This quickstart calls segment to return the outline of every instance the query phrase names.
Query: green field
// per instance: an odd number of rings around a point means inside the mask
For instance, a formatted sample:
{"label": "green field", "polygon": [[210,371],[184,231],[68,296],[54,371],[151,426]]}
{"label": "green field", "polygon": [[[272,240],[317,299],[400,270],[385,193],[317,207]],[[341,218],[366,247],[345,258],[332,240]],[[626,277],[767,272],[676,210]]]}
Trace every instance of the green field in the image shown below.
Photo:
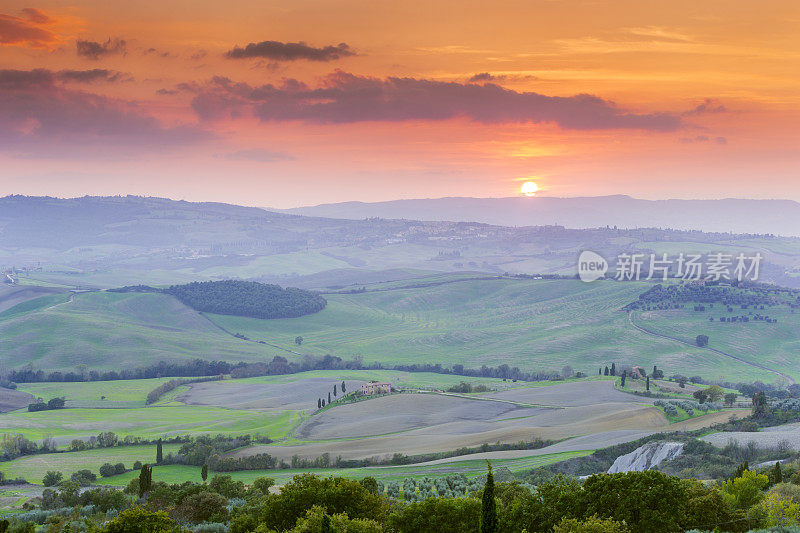
{"label": "green field", "polygon": [[156,387],[173,378],[156,378],[152,379],[103,381],[90,382],[24,383],[19,385],[18,390],[29,393],[46,401],[55,397],[64,397],[67,401],[67,407],[107,408],[133,407],[144,407],[147,394]]}
{"label": "green field", "polygon": [[[800,329],[800,315],[785,306],[769,308],[755,312],[778,319],[778,323],[770,324],[760,321],[751,321],[747,323],[728,323],[719,321],[720,316],[747,315],[752,309],[746,310],[735,308],[731,314],[721,304],[702,312],[693,311],[692,306],[682,309],[636,312],[634,318],[636,322],[649,330],[693,343],[698,335],[704,334],[709,336],[709,346],[787,374],[796,378],[800,378],[796,362],[800,347],[800,339],[797,334]],[[753,368],[748,381],[752,381],[758,373],[758,369]],[[769,383],[779,378],[774,375],[763,377]]]}
{"label": "green field", "polygon": [[56,305],[61,304],[67,301],[70,295],[65,294],[54,294],[36,298],[22,302],[7,309],[0,313],[0,320],[4,320],[17,317],[21,317],[33,312],[49,308]]}
{"label": "green field", "polygon": [[[250,484],[257,478],[268,477],[275,479],[277,485],[281,485],[291,480],[293,476],[307,472],[311,472],[321,476],[338,476],[355,479],[371,476],[384,482],[410,477],[417,478],[443,476],[462,472],[469,477],[486,474],[486,460],[465,460],[440,465],[421,466],[373,467],[338,469],[334,468],[324,469],[292,469],[241,471],[226,473],[219,473],[219,475],[229,475],[234,479]],[[557,453],[515,459],[492,460],[493,467],[506,467],[513,472],[527,470],[565,460],[573,457],[589,455],[593,450]],[[153,480],[174,483],[200,480],[200,467],[181,465],[154,466]],[[122,487],[126,486],[137,473],[130,472],[120,475],[99,479],[98,484]],[[210,478],[215,473],[209,473]]]}
{"label": "green field", "polygon": [[95,435],[103,431],[112,431],[121,436],[130,435],[145,437],[156,437],[166,435],[193,435],[206,433],[245,434],[261,433],[275,440],[285,437],[299,419],[299,412],[275,412],[236,410],[212,407],[202,407],[177,405],[127,409],[70,409],[35,412],[18,411],[0,416],[0,433],[19,433],[31,439],[39,439],[50,436],[64,440]]}
{"label": "green field", "polygon": [[0,318],[0,352],[19,365],[30,363],[39,368],[50,370],[73,370],[77,364],[85,364],[91,369],[108,369],[134,368],[164,360],[189,359],[200,357],[207,359],[244,360],[262,360],[282,352],[271,347],[243,341],[227,335],[201,315],[169,296],[157,294],[121,294],[97,292],[76,294],[73,301],[49,308],[38,308],[27,313]]}
{"label": "green field", "polygon": [[[63,444],[74,438],[85,438],[103,431],[112,431],[121,436],[130,435],[153,437],[165,435],[215,433],[237,434],[258,433],[266,435],[275,440],[285,439],[305,415],[302,411],[289,409],[251,410],[198,405],[185,405],[175,399],[188,388],[183,386],[163,396],[158,403],[145,407],[144,401],[148,391],[170,378],[70,383],[66,382],[22,384],[19,389],[47,400],[54,397],[67,397],[69,409],[54,411],[29,412],[21,410],[0,416],[0,433],[19,433],[31,439],[39,439],[49,436],[56,437]],[[238,384],[290,384],[300,380],[323,378],[336,380],[387,381],[398,387],[433,389],[445,389],[462,381],[466,381],[474,385],[483,384],[492,389],[500,389],[532,385],[525,383],[514,383],[497,378],[474,378],[442,374],[378,370],[321,370],[286,375],[266,376],[234,380]],[[107,400],[98,400],[104,394]]]}
{"label": "green field", "polygon": [[298,335],[303,337],[302,352],[320,355],[331,353],[345,359],[361,355],[366,361],[375,360],[398,364],[434,362],[461,363],[468,367],[508,365],[528,370],[559,370],[566,363],[589,374],[614,360],[638,364],[648,368],[655,364],[669,372],[673,369],[714,379],[724,374],[729,379],[774,379],[773,375],[705,350],[696,349],[640,332],[631,326],[621,308],[647,289],[647,284],[606,282],[587,284],[570,280],[534,280],[502,279],[485,281],[473,280],[422,288],[411,288],[351,294],[327,295],[328,307],[320,313],[296,319],[264,321],[238,317],[211,315],[211,319],[230,331],[244,334],[251,338],[289,347]]}
{"label": "green field", "polygon": [[[264,320],[220,315],[201,315],[169,296],[158,294],[81,293],[55,307],[30,304],[31,310],[0,318],[0,350],[19,365],[27,363],[48,370],[73,370],[81,363],[92,369],[130,368],[167,360],[196,358],[251,362],[269,360],[277,355],[296,360],[301,353],[319,356],[330,354],[346,359],[361,357],[366,363],[377,361],[388,364],[438,363],[448,366],[458,363],[468,368],[506,364],[527,371],[558,371],[567,364],[590,375],[611,362],[636,364],[713,379],[774,381],[775,375],[712,352],[649,335],[634,328],[621,308],[649,287],[649,283],[582,283],[576,280],[466,279],[461,275],[425,278],[423,287],[412,287],[414,280],[375,284],[366,292],[354,294],[327,294],[328,307],[319,313],[295,319]],[[743,336],[728,347],[743,358],[794,373],[788,354],[800,343],[791,336],[792,323],[788,318],[778,325],[782,333],[763,346],[759,337],[747,340],[754,326],[764,329],[765,324],[725,325],[727,335],[741,331]],[[250,342],[232,336],[238,332],[250,338]],[[673,328],[680,330],[687,326],[676,321]],[[297,336],[304,337],[301,347],[294,343]],[[774,354],[762,349],[778,347]]]}
{"label": "green field", "polygon": [[[0,465],[6,477],[14,479],[21,477],[32,483],[40,483],[46,472],[52,470],[62,472],[67,479],[71,473],[83,469],[88,469],[98,475],[99,467],[106,463],[124,463],[127,468],[131,469],[134,462],[151,463],[155,461],[156,455],[156,445],[134,445],[81,451],[45,454],[22,457],[11,461],[4,462]],[[163,444],[163,454],[175,453],[180,448],[181,444]]]}

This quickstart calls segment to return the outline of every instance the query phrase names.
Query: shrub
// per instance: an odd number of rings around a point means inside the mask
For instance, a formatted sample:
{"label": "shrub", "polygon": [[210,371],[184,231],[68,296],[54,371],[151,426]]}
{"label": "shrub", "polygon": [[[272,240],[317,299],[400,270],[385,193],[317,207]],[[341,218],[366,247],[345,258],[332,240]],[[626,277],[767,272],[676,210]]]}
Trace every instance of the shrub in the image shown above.
{"label": "shrub", "polygon": [[237,512],[231,522],[231,531],[235,533],[250,531],[260,524],[264,530],[274,529],[283,531],[294,527],[300,517],[305,516],[308,510],[317,505],[326,509],[327,514],[345,513],[351,518],[379,520],[385,512],[384,503],[379,496],[371,493],[357,481],[338,477],[320,478],[311,474],[296,475],[292,481],[284,485],[280,493],[271,495],[267,498],[257,498],[252,506],[247,506],[246,511]]}
{"label": "shrub", "polygon": [[132,507],[121,512],[102,529],[102,533],[159,533],[171,531],[173,527],[173,522],[169,517],[166,512],[162,511],[151,512],[140,507]]}
{"label": "shrub", "polygon": [[63,473],[56,471],[48,471],[43,478],[42,484],[46,487],[51,487],[57,485],[61,482],[63,478]]}
{"label": "shrub", "polygon": [[224,523],[201,523],[191,528],[192,533],[227,533],[228,529]]}
{"label": "shrub", "polygon": [[596,514],[581,521],[573,518],[565,518],[553,528],[553,533],[628,533],[629,531],[625,524],[613,520],[609,518],[599,518]]}
{"label": "shrub", "polygon": [[233,480],[230,475],[215,475],[209,483],[209,488],[213,491],[227,498],[243,498],[246,494],[246,488],[243,482]]}
{"label": "shrub", "polygon": [[81,486],[87,486],[93,483],[97,480],[97,475],[93,473],[87,469],[83,469],[76,472],[71,475],[71,480],[77,483]]}
{"label": "shrub", "polygon": [[208,521],[221,522],[227,521],[228,517],[228,511],[226,507],[229,501],[223,496],[219,494],[207,491],[202,491],[184,498],[177,511],[184,518],[193,523],[208,522]]}
{"label": "shrub", "polygon": [[436,531],[440,533],[459,533],[476,531],[480,523],[481,509],[481,501],[475,498],[456,498],[452,499],[429,497],[417,502],[411,503],[397,509],[389,516],[388,521],[393,531],[407,532],[426,531]]}
{"label": "shrub", "polygon": [[346,513],[340,513],[329,515],[323,507],[317,506],[313,506],[304,516],[298,519],[296,527],[292,529],[292,533],[316,533],[324,531],[328,531],[362,533],[383,533],[384,529],[378,522],[368,519],[352,519],[348,517]]}
{"label": "shrub", "polygon": [[588,513],[611,518],[619,522],[624,521],[633,532],[640,533],[651,531],[672,531],[679,530],[679,522],[683,517],[688,501],[688,496],[684,486],[679,479],[656,471],[645,471],[595,475],[588,478],[583,486]]}

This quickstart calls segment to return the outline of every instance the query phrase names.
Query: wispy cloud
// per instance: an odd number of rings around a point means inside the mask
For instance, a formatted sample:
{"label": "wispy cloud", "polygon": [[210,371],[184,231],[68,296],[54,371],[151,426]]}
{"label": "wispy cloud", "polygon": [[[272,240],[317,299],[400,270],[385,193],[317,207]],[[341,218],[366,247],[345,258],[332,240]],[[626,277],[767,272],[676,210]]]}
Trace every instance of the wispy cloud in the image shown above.
{"label": "wispy cloud", "polygon": [[713,114],[724,113],[728,111],[726,107],[720,103],[716,99],[706,98],[703,102],[691,110],[684,113],[684,115],[690,115]]}
{"label": "wispy cloud", "polygon": [[90,78],[108,77],[107,72],[81,71],[19,70],[0,70],[0,146],[7,150],[22,149],[34,154],[40,152],[44,155],[59,148],[70,154],[138,151],[144,148],[158,150],[172,146],[193,143],[214,137],[205,130],[195,126],[166,126],[130,102],[74,89],[61,82],[78,80],[87,72]]}
{"label": "wispy cloud", "polygon": [[35,8],[24,8],[21,17],[0,13],[0,45],[22,46],[32,48],[49,48],[59,42],[58,36],[47,25],[52,23],[53,19]]}

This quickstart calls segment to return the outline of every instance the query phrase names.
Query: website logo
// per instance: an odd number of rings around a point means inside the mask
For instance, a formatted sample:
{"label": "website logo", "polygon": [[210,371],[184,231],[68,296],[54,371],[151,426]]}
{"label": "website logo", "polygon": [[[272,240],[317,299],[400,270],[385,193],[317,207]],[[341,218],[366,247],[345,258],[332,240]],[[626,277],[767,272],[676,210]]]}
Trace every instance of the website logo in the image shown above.
{"label": "website logo", "polygon": [[604,277],[609,267],[608,262],[601,256],[594,251],[585,250],[580,255],[578,261],[578,274],[581,281],[586,282],[591,282]]}

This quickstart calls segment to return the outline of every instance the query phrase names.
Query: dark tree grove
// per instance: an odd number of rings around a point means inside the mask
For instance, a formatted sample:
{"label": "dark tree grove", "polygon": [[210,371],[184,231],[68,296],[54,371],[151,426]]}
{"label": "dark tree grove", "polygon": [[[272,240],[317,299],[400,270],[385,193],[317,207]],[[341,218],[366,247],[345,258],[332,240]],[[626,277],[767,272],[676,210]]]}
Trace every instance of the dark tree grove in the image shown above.
{"label": "dark tree grove", "polygon": [[178,298],[181,302],[201,312],[241,316],[264,319],[287,318],[294,318],[318,312],[325,308],[327,301],[317,293],[295,288],[283,288],[279,286],[249,281],[227,280],[223,281],[193,282],[188,284],[172,286],[162,291]]}

